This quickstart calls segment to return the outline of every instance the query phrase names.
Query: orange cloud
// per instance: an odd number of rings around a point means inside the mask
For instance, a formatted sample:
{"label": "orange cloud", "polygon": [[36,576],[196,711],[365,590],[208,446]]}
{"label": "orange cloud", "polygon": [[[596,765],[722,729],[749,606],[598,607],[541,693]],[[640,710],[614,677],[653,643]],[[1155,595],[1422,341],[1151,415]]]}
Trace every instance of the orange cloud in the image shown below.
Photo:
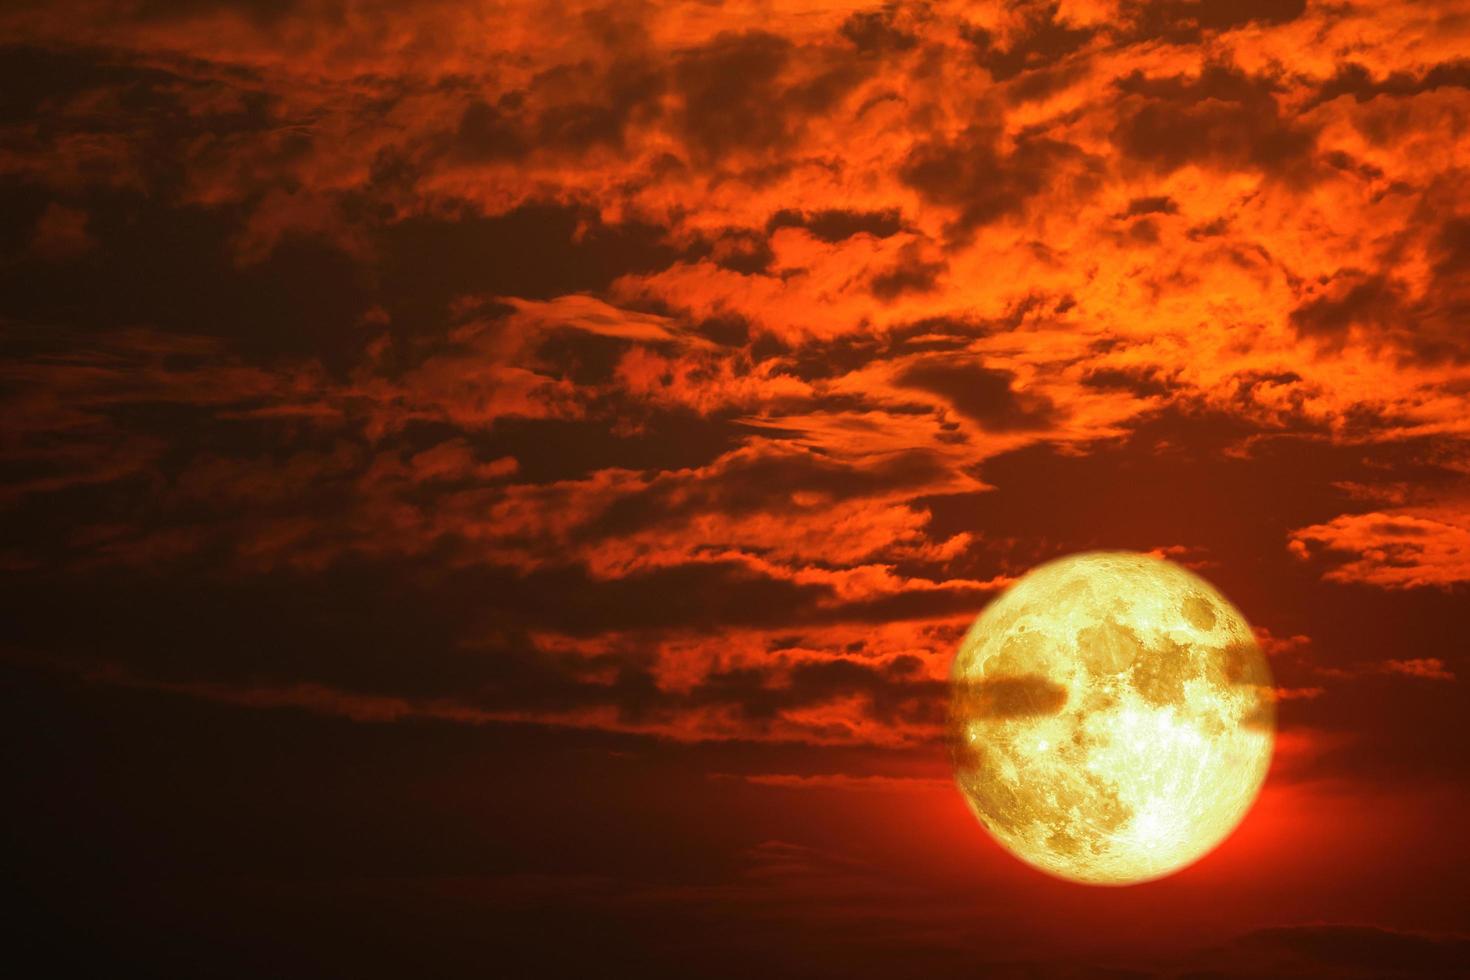
{"label": "orange cloud", "polygon": [[[1409,511],[1341,515],[1329,522],[1292,530],[1288,547],[1298,558],[1309,559],[1320,553],[1339,563],[1324,574],[1327,579],[1340,582],[1355,582],[1393,589],[1435,586],[1446,588],[1470,580],[1470,532],[1455,513],[1438,512],[1419,514]],[[1340,555],[1356,555],[1352,560],[1336,558]]]}
{"label": "orange cloud", "polygon": [[[0,558],[5,568],[178,575],[206,566],[223,581],[286,581],[338,595],[342,578],[416,595],[473,596],[424,613],[442,649],[502,657],[524,704],[414,697],[282,673],[250,697],[313,705],[360,695],[362,716],[441,712],[663,733],[913,743],[932,734],[917,696],[894,709],[876,692],[941,681],[952,631],[1028,564],[1059,551],[1126,543],[1229,577],[1282,539],[1329,580],[1398,591],[1470,580],[1470,534],[1454,499],[1467,468],[1466,237],[1463,26],[1420,5],[1149,3],[778,5],[380,3],[150,6],[96,1],[83,18],[28,4],[0,16],[34,77],[54,80],[6,121],[0,175],[27,205],[4,262],[7,504],[38,530]],[[1265,637],[1301,709],[1329,706],[1304,651],[1319,622]],[[1454,665],[1357,653],[1384,672],[1443,679]],[[1271,513],[1259,540],[1241,499]],[[905,656],[918,673],[872,678]]]}

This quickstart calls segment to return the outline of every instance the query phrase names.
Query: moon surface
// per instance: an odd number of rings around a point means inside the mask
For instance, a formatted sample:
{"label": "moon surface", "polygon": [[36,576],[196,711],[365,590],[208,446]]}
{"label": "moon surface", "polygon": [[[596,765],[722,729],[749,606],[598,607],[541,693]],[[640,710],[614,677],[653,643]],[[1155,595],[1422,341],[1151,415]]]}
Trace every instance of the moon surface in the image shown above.
{"label": "moon surface", "polygon": [[1061,558],[1033,569],[986,608],[963,639],[951,671],[951,736],[958,784],[975,815],[994,838],[1016,856],[1051,875],[1090,884],[1124,885],[1165,876],[1194,862],[1218,845],[1242,821],[1265,779],[1274,743],[1274,697],[1269,667],[1241,613],[1203,579],[1173,563],[1138,553],[1096,552]]}

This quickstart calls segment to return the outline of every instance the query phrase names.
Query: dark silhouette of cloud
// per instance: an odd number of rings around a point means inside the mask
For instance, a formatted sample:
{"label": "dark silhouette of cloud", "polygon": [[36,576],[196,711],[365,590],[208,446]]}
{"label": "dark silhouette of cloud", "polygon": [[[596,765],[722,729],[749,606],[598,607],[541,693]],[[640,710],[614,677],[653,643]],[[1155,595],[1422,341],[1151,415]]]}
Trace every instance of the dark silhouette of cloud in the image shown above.
{"label": "dark silhouette of cloud", "polygon": [[946,359],[920,360],[905,368],[897,378],[900,384],[937,395],[946,400],[956,411],[988,428],[1001,431],[1042,427],[1053,417],[1054,408],[1044,398],[1017,392],[1013,386],[1013,376],[1002,370],[991,369],[977,363]]}

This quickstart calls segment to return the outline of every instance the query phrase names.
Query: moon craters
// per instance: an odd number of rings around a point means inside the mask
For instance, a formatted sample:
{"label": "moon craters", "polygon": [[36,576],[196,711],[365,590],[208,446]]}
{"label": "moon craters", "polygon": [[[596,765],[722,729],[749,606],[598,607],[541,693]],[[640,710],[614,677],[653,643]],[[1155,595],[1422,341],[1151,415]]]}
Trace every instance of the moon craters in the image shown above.
{"label": "moon craters", "polygon": [[1206,582],[1179,566],[1145,555],[1094,552],[1052,562],[1030,572],[987,608],[964,639],[952,670],[951,733],[958,783],[976,816],[999,842],[1024,860],[1050,873],[1090,883],[1122,884],[1157,877],[1187,865],[1215,847],[1246,814],[1264,778],[1274,742],[1270,671],[1243,617]]}

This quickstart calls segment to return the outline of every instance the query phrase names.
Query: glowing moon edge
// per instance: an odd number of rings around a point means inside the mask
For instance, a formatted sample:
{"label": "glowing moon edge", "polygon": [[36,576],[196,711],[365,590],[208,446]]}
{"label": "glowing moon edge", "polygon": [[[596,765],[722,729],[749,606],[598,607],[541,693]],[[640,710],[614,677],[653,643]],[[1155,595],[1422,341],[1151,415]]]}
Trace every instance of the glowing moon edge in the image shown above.
{"label": "glowing moon edge", "polygon": [[957,785],[979,822],[1005,849],[1037,869],[1064,879],[1094,885],[1130,885],[1171,875],[1208,854],[1236,828],[1253,804],[1266,777],[1274,747],[1275,711],[1271,670],[1243,615],[1208,582],[1177,564],[1144,553],[1089,552],[1052,560],[1029,571],[983,610],[960,644],[951,669],[950,736]]}

